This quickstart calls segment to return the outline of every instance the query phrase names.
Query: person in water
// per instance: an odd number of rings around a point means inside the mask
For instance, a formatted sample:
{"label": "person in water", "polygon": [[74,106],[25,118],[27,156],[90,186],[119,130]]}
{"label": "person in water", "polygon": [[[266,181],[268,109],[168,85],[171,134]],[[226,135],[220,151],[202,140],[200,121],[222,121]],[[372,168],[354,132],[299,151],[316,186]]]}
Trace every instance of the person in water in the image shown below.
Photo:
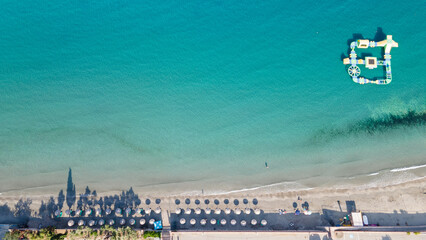
{"label": "person in water", "polygon": [[269,168],[268,164],[269,163],[265,162],[265,167],[268,168]]}

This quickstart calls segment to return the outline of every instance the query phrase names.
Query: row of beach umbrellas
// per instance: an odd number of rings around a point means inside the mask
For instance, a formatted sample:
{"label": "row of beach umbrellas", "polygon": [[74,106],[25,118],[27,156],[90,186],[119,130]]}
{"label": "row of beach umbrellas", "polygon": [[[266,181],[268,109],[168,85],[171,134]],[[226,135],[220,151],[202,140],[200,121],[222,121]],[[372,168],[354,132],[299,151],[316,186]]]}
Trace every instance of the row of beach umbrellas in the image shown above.
{"label": "row of beach umbrellas", "polygon": [[[144,213],[149,215],[153,211],[157,214],[161,214],[161,209],[162,208],[158,207],[154,210],[150,208],[144,209],[140,208],[136,209],[135,213],[143,215],[142,214]],[[77,216],[82,216],[84,215],[89,216],[93,214],[94,213],[93,209],[88,208],[85,211],[81,210],[77,210],[76,213]],[[120,208],[116,208],[114,211],[116,215],[123,215],[123,210]],[[62,217],[63,215],[62,211],[58,210],[57,209],[54,213],[56,217]],[[101,216],[102,214],[102,210],[103,209],[100,208],[96,209],[95,214],[97,216]],[[112,209],[108,207],[105,211],[105,215],[109,215],[112,213]],[[131,208],[126,208],[125,211],[126,214],[129,215],[133,212]],[[65,212],[66,215],[71,216],[72,214],[72,210],[67,209]]]}
{"label": "row of beach umbrellas", "polygon": [[[104,219],[100,219],[100,220],[96,222],[95,220],[89,220],[87,223],[87,225],[91,227],[97,224],[97,225],[102,226],[106,223]],[[76,225],[80,226],[84,226],[86,225],[86,221],[84,220],[79,220]],[[68,226],[71,227],[75,225],[76,223],[75,221],[71,219],[71,220],[68,221]],[[115,224],[115,220],[113,219],[109,219],[107,223],[107,225],[113,225]],[[124,219],[120,219],[119,222],[120,225],[124,225],[126,224],[126,220]],[[144,219],[140,219],[139,223],[140,225],[144,225],[146,224],[146,220]],[[129,222],[130,225],[135,225],[136,221],[135,219],[130,219]],[[151,225],[155,225],[153,224],[157,221],[154,219],[150,219],[148,223]]]}
{"label": "row of beach umbrellas", "polygon": [[[216,225],[217,224],[217,220],[213,218],[210,221],[211,226],[212,225]],[[250,223],[253,226],[258,224],[257,220],[256,219],[252,219]],[[201,219],[200,222],[201,225],[206,225],[207,223],[207,219]],[[185,218],[181,218],[179,222],[182,225],[186,224],[186,220]],[[190,219],[189,223],[192,225],[194,225],[198,222],[194,219]],[[226,219],[221,219],[220,222],[221,225],[226,225],[227,223]],[[259,223],[263,226],[265,226],[267,225],[267,221],[264,219]],[[234,219],[233,218],[230,222],[231,225],[236,225],[237,223],[238,222]],[[248,223],[244,220],[243,219],[240,223],[241,226],[246,226],[247,224]]]}
{"label": "row of beach umbrellas", "polygon": [[[215,210],[209,209],[211,208],[207,208],[203,211],[207,214],[211,214],[213,211],[215,215],[216,214],[220,214],[222,213],[222,209],[216,208]],[[190,214],[192,213],[192,209],[188,208],[184,210],[180,208],[176,208],[175,214],[180,214],[183,212],[186,214]],[[243,212],[240,208],[236,208],[234,211],[234,213],[238,215],[242,213]],[[251,214],[252,210],[253,209],[247,208],[245,208],[244,211],[245,214]],[[201,214],[202,210],[199,208],[197,208],[193,210],[195,214]],[[261,210],[259,209],[254,209],[253,212],[257,215],[261,214]],[[229,208],[227,208],[224,210],[225,214],[229,214],[231,213],[231,209]]]}

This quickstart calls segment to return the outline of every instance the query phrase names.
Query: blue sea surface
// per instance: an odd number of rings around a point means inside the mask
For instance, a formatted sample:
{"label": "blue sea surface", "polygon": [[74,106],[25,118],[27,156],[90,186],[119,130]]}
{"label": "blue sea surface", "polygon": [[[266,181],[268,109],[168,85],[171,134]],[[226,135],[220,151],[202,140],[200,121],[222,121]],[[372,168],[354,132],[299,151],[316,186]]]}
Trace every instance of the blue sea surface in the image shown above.
{"label": "blue sea surface", "polygon": [[[171,184],[182,191],[194,189],[230,190],[283,182],[302,182],[307,186],[326,184],[353,175],[366,174],[386,169],[426,164],[425,94],[426,6],[423,1],[269,1],[168,1],[158,2],[136,1],[3,1],[0,8],[0,172],[0,193],[52,186],[65,182],[68,167],[72,168],[77,182],[94,185],[104,191],[133,187],[156,186],[156,191]],[[364,38],[382,40],[389,34],[400,46],[392,50],[393,82],[385,86],[355,84],[347,74],[341,58],[348,56],[349,42],[355,38],[360,33]]]}

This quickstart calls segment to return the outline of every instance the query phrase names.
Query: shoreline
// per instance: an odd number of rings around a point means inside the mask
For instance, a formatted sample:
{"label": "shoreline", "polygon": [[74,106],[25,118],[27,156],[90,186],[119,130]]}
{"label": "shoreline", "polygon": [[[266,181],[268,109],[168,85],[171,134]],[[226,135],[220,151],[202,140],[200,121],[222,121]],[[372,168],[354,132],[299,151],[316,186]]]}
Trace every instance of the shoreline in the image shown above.
{"label": "shoreline", "polygon": [[[386,169],[369,173],[357,174],[349,175],[348,177],[320,176],[294,181],[273,182],[262,184],[253,183],[249,185],[242,179],[236,180],[231,178],[218,180],[211,180],[213,179],[177,182],[169,182],[154,184],[131,184],[122,189],[124,182],[109,182],[105,180],[101,182],[93,182],[90,184],[81,184],[81,175],[73,176],[77,180],[75,184],[77,192],[83,192],[86,186],[102,195],[109,195],[118,193],[131,187],[136,192],[148,196],[169,197],[191,196],[240,195],[247,195],[254,191],[258,194],[272,194],[285,193],[318,189],[327,191],[334,189],[368,189],[378,187],[384,187],[402,184],[426,178],[426,164],[416,165],[398,168]],[[55,183],[50,185],[40,186],[35,186],[21,189],[17,188],[8,190],[0,193],[0,201],[5,198],[16,198],[20,197],[41,198],[45,197],[56,196],[60,189],[65,190],[66,185],[65,180],[61,181],[55,179]],[[64,172],[57,172],[53,176],[61,174]],[[48,175],[43,178],[50,177]],[[250,178],[256,178],[252,176]]]}
{"label": "shoreline", "polygon": [[[294,190],[283,192],[259,192],[255,191],[233,192],[214,194],[185,194],[183,193],[176,195],[171,194],[167,196],[162,196],[150,193],[148,194],[143,194],[133,188],[132,190],[142,201],[141,205],[145,205],[145,199],[149,199],[153,202],[154,199],[161,199],[160,207],[165,204],[173,211],[174,199],[180,199],[183,203],[183,199],[210,199],[214,198],[219,199],[237,199],[256,198],[260,202],[268,202],[268,207],[262,209],[270,211],[275,211],[280,208],[284,208],[291,209],[291,201],[295,201],[299,195],[306,199],[312,199],[313,203],[309,206],[312,211],[320,211],[322,206],[330,206],[338,200],[335,199],[358,199],[360,206],[363,206],[364,211],[370,211],[374,209],[365,205],[369,204],[362,200],[365,193],[372,198],[377,197],[377,201],[384,203],[387,206],[380,210],[383,212],[391,212],[397,209],[404,209],[408,212],[426,212],[426,200],[423,196],[426,192],[426,176],[422,178],[398,184],[390,185],[384,187],[380,186],[365,188],[355,188],[351,187],[345,188],[323,187],[299,190]],[[20,199],[30,198],[32,202],[31,210],[37,211],[42,201],[47,202],[52,195],[56,200],[57,196],[51,194],[45,195],[42,194],[38,195],[0,195],[0,205],[6,204],[11,208]],[[404,203],[404,200],[395,201],[403,195],[410,195],[413,199],[417,199],[425,204],[420,204],[415,201],[411,204]],[[97,198],[118,195],[127,190],[117,191],[101,192],[97,194]],[[284,203],[288,202],[286,207],[276,203],[276,201],[280,201]],[[77,191],[77,199],[79,195],[83,191]],[[395,203],[395,207],[389,208],[393,205],[389,203]],[[386,197],[391,200],[382,199]],[[418,206],[423,206],[419,210]]]}

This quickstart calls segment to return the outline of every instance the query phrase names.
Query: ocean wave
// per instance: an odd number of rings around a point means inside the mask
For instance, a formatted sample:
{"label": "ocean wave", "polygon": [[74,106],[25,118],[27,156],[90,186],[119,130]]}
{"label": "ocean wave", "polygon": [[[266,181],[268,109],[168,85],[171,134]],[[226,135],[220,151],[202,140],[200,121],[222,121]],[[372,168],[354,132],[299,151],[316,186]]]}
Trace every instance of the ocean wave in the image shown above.
{"label": "ocean wave", "polygon": [[422,168],[426,167],[426,164],[422,164],[424,165],[418,165],[409,167],[399,168],[391,169],[390,172],[398,172],[411,170],[415,169]]}
{"label": "ocean wave", "polygon": [[374,172],[376,173],[371,173],[367,175],[369,176],[375,176],[381,173],[378,172]]}
{"label": "ocean wave", "polygon": [[[215,193],[211,195],[224,195],[236,193],[245,192],[251,191],[264,189],[267,188],[275,187],[283,185],[300,185],[296,182],[278,182],[280,183],[276,183],[259,186],[255,187],[238,189],[234,190],[227,191]],[[293,186],[295,187],[287,189],[287,191],[292,191],[296,190],[301,191],[305,191],[314,189],[315,188],[307,187],[298,186],[300,187]]]}

